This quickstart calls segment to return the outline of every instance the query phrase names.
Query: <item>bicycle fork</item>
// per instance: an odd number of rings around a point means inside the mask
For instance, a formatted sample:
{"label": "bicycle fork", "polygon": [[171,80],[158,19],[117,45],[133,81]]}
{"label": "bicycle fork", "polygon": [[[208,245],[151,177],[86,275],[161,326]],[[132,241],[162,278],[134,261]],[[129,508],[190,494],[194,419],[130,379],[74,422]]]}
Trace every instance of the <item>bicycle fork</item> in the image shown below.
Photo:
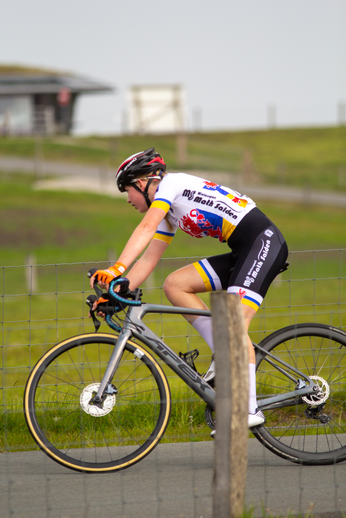
{"label": "bicycle fork", "polygon": [[129,328],[120,333],[115,346],[112,353],[107,367],[96,395],[91,399],[90,404],[101,407],[103,402],[107,396],[107,395],[116,393],[116,389],[111,384],[111,382],[120,362],[125,346],[127,342],[132,336],[132,332]]}

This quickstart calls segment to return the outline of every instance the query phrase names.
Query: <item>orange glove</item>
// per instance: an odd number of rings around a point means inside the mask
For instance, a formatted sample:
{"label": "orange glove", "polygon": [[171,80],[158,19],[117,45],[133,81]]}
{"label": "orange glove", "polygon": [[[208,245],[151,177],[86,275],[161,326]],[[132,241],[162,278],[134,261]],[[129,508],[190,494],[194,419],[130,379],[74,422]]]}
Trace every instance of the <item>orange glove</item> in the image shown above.
{"label": "orange glove", "polygon": [[92,311],[96,311],[98,306],[102,304],[106,304],[109,303],[109,298],[108,294],[103,294],[104,296],[99,297],[94,303],[92,307]]}
{"label": "orange glove", "polygon": [[98,282],[110,283],[115,278],[120,276],[124,273],[126,269],[125,265],[119,262],[117,262],[111,267],[105,270],[97,270],[93,276],[91,278],[95,283],[95,278],[97,277]]}

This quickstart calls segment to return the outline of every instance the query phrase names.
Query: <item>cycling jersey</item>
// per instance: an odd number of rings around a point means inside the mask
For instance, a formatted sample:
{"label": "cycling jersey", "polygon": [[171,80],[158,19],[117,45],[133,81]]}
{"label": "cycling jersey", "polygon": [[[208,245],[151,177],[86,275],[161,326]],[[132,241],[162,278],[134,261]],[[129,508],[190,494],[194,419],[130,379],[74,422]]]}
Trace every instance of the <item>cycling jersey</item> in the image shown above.
{"label": "cycling jersey", "polygon": [[163,209],[167,214],[165,219],[160,223],[154,236],[155,239],[170,243],[178,228],[194,237],[200,238],[210,236],[218,239],[222,242],[227,242],[232,252],[212,257],[193,263],[204,283],[206,291],[225,290],[240,296],[242,303],[256,310],[260,305],[271,283],[284,266],[288,253],[286,242],[279,230],[257,207],[252,199],[231,189],[203,179],[182,173],[166,174],[160,183],[151,206]]}
{"label": "cycling jersey", "polygon": [[231,189],[192,175],[181,173],[174,173],[165,175],[160,183],[151,206],[163,209],[167,214],[166,218],[159,225],[154,238],[170,243],[178,227],[191,236],[199,238],[210,236],[218,239],[222,242],[227,242],[240,221],[256,206],[252,199]]}

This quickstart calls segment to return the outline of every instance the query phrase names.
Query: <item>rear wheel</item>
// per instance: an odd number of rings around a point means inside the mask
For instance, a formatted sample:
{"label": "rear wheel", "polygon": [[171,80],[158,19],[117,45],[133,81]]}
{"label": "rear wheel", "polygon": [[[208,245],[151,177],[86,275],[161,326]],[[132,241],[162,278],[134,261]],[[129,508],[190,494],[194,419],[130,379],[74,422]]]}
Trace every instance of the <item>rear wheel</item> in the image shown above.
{"label": "rear wheel", "polygon": [[42,450],[54,460],[71,469],[90,472],[105,472],[123,469],[141,460],[152,451],[164,434],[170,415],[170,393],[167,379],[160,366],[149,352],[137,343],[127,341],[118,369],[113,377],[111,389],[100,406],[93,405],[90,400],[96,394],[116,342],[116,335],[94,333],[71,338],[57,345],[47,352],[34,368],[28,380],[24,397],[24,411],[29,430]]}
{"label": "rear wheel", "polygon": [[266,418],[265,424],[251,430],[255,436],[266,447],[274,453],[293,462],[312,465],[337,463],[346,460],[346,333],[333,327],[316,324],[303,324],[286,327],[274,333],[261,342],[262,347],[290,365],[296,368],[314,380],[319,389],[316,394],[304,397],[298,397],[287,406],[287,402],[279,403],[277,407],[265,410],[265,398],[296,390],[296,384],[269,364],[262,353],[256,351],[257,377],[257,396]]}

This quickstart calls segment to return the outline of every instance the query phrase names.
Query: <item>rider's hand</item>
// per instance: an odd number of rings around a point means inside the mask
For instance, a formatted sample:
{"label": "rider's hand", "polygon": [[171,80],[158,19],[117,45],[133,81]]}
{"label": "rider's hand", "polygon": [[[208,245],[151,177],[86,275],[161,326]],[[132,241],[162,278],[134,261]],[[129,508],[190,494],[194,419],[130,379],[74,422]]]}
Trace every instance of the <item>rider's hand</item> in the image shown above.
{"label": "rider's hand", "polygon": [[[107,294],[103,294],[102,296],[97,299],[94,303],[92,307],[92,311],[96,311],[98,306],[102,304],[107,304],[109,301],[109,297],[108,299]],[[100,312],[98,312],[99,317],[100,316],[104,316],[104,314]]]}
{"label": "rider's hand", "polygon": [[105,318],[106,314],[102,311],[98,311],[98,306],[103,305],[107,306],[107,305],[110,301],[110,296],[108,293],[104,293],[94,302],[90,312],[89,313],[89,317],[91,317],[91,312],[95,312],[96,311],[97,316],[104,318]]}
{"label": "rider's hand", "polygon": [[101,288],[107,288],[107,286],[111,281],[120,276],[126,271],[126,267],[123,263],[117,262],[111,267],[105,270],[97,270],[94,274],[90,279],[90,285],[93,289],[96,279],[99,284],[100,284]]}
{"label": "rider's hand", "polygon": [[[106,313],[97,309],[101,305],[105,305],[106,307],[110,301],[111,303],[112,309],[112,313],[117,312],[122,310],[122,307],[118,304],[117,303],[114,307],[114,300],[112,303],[112,297],[107,293],[103,293],[94,303],[91,309],[91,312],[92,312],[96,311],[97,316],[101,317],[104,319],[106,317]],[[89,317],[91,317],[91,313],[89,312]]]}

